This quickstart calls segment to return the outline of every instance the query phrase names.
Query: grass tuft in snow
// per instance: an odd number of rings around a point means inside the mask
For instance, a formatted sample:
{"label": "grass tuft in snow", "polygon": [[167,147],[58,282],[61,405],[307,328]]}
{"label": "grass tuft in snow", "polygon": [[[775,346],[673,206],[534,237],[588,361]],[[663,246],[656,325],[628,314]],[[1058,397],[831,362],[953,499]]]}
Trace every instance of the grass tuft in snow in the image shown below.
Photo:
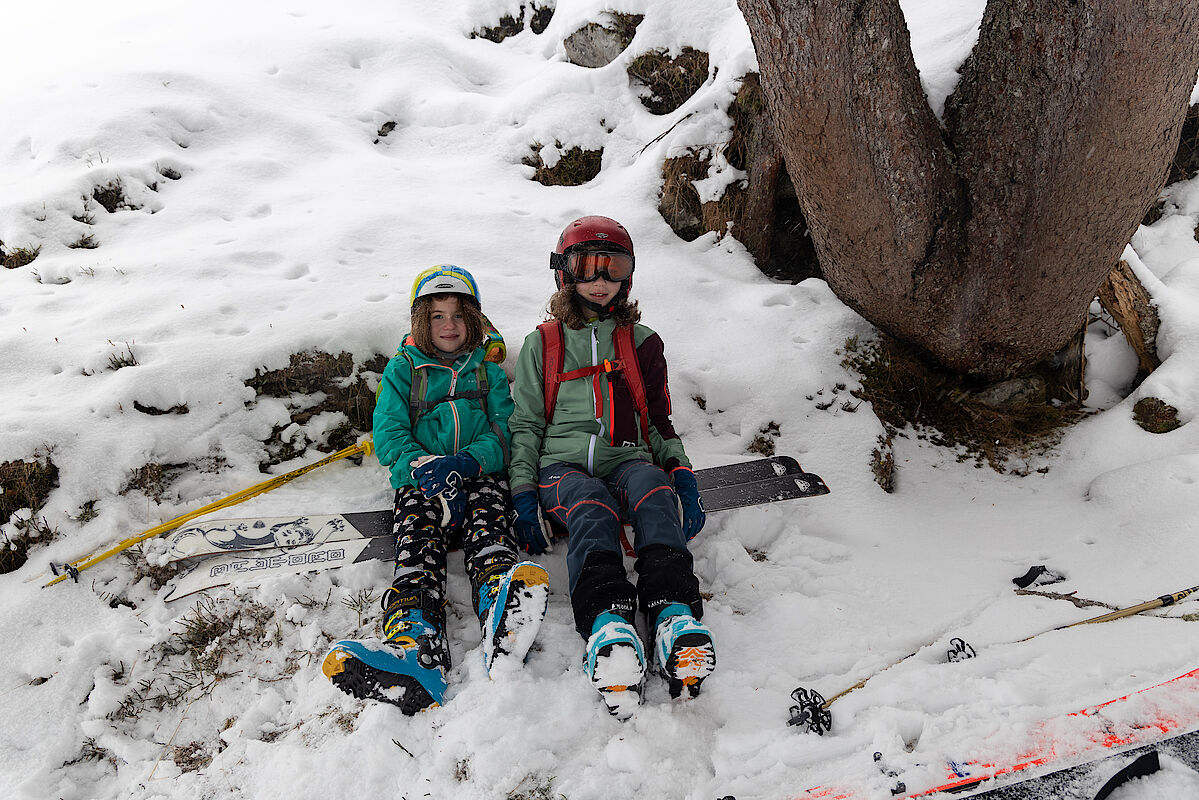
{"label": "grass tuft in snow", "polygon": [[767,457],[774,456],[776,451],[775,442],[781,434],[781,429],[779,423],[772,421],[761,428],[747,448],[747,452],[754,453]]}
{"label": "grass tuft in snow", "polygon": [[95,249],[99,247],[99,243],[91,232],[81,236],[73,242],[66,246],[71,249]]}
{"label": "grass tuft in snow", "polygon": [[359,590],[354,594],[342,599],[342,604],[356,613],[357,617],[357,630],[362,630],[364,623],[378,606],[379,596],[375,594],[374,589],[366,588]]}
{"label": "grass tuft in snow", "polygon": [[287,399],[290,423],[275,427],[270,438],[264,443],[269,454],[268,466],[291,460],[305,453],[310,437],[302,428],[320,414],[329,412],[342,415],[341,423],[319,433],[318,450],[333,451],[353,444],[360,434],[372,430],[376,386],[389,358],[379,354],[359,366],[347,351],[336,356],[320,351],[291,354],[288,367],[267,371],[259,370],[246,383],[259,396]]}
{"label": "grass tuft in snow", "polygon": [[27,265],[36,259],[40,253],[42,245],[21,247],[6,251],[3,248],[3,242],[0,242],[0,263],[7,269],[16,269]]}
{"label": "grass tuft in snow", "polygon": [[553,793],[552,785],[556,777],[533,774],[528,774],[518,786],[508,793],[507,800],[567,800],[566,796],[560,793]]}
{"label": "grass tuft in snow", "polygon": [[150,462],[133,471],[124,487],[118,493],[123,496],[136,489],[156,503],[161,503],[170,485],[189,469],[187,464],[163,464],[155,462]]}
{"label": "grass tuft in snow", "polygon": [[7,523],[15,511],[25,508],[31,509],[31,516],[37,513],[44,505],[51,491],[58,486],[58,470],[51,458],[48,450],[38,450],[28,459],[0,463],[0,525]]}
{"label": "grass tuft in snow", "polygon": [[671,58],[666,50],[660,49],[649,51],[633,59],[627,68],[627,72],[632,82],[644,86],[646,90],[640,100],[647,110],[656,115],[668,114],[683,105],[707,80],[709,68],[709,57],[707,53],[685,46],[678,56]]}
{"label": "grass tuft in snow", "polygon": [[[585,150],[576,146],[562,152],[556,163],[552,167],[546,166],[541,154],[544,145],[539,142],[531,146],[532,155],[523,158],[522,163],[535,169],[532,180],[546,186],[578,186],[593,180],[601,170],[603,150]],[[562,144],[558,141],[555,146],[561,150]]]}
{"label": "grass tuft in snow", "polygon": [[132,575],[131,583],[135,584],[144,579],[148,579],[152,590],[157,591],[162,588],[182,570],[183,564],[179,562],[162,565],[152,564],[147,560],[143,545],[138,545],[125,551],[121,554],[122,560],[131,571]]}
{"label": "grass tuft in snow", "polygon": [[14,520],[17,535],[11,538],[5,533],[0,544],[0,575],[15,571],[26,563],[30,549],[35,546],[48,543],[58,537],[58,531],[50,527],[44,517],[39,518],[38,513],[45,504],[51,491],[58,486],[58,471],[47,451],[37,451],[31,459],[0,463],[0,525],[10,522],[18,511],[29,510]]}
{"label": "grass tuft in snow", "polygon": [[127,198],[122,181],[118,178],[104,185],[95,187],[92,193],[92,198],[98,203],[109,213],[114,213],[118,210],[125,209],[134,209],[139,208]]}
{"label": "grass tuft in snow", "polygon": [[208,767],[215,756],[204,742],[194,741],[186,745],[173,747],[172,759],[182,772],[194,772]]}
{"label": "grass tuft in snow", "polygon": [[137,358],[133,352],[129,343],[125,343],[125,353],[117,352],[110,355],[108,361],[108,366],[111,371],[115,371],[126,367],[139,365]]}
{"label": "grass tuft in snow", "polygon": [[275,615],[269,607],[245,597],[203,598],[177,622],[179,629],[165,642],[157,647],[159,661],[153,669],[151,678],[139,681],[108,716],[111,721],[136,720],[147,712],[177,707],[209,694],[219,682],[239,673],[225,669],[226,660],[234,661],[251,653],[260,654],[264,646],[281,644],[282,633],[277,622],[273,632],[268,632]]}

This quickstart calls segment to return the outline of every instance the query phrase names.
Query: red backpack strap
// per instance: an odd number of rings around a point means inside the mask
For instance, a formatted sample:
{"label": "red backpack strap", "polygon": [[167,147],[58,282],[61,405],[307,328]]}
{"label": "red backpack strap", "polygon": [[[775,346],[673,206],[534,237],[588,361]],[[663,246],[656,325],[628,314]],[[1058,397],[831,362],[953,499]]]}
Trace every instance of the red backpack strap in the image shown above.
{"label": "red backpack strap", "polygon": [[542,362],[544,386],[545,421],[548,426],[553,417],[564,361],[564,347],[562,323],[558,320],[550,320],[537,325],[542,341]]}
{"label": "red backpack strap", "polygon": [[648,447],[652,450],[652,445],[649,433],[649,417],[646,390],[637,355],[632,325],[624,325],[614,328],[614,342],[617,359],[621,364],[624,379],[639,416],[642,437]]}

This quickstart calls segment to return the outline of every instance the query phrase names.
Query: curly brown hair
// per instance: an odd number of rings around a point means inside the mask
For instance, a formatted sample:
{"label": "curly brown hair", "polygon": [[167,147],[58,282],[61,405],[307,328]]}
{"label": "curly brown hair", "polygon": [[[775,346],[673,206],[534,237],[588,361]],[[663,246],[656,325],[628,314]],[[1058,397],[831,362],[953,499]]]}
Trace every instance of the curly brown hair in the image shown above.
{"label": "curly brown hair", "polygon": [[433,345],[431,335],[431,315],[433,300],[455,299],[462,314],[466,329],[463,348],[453,355],[458,355],[483,345],[486,341],[487,329],[481,310],[477,304],[468,300],[464,301],[463,296],[455,293],[439,293],[419,298],[411,310],[411,333],[414,343],[420,351],[431,358],[444,358],[447,354],[440,351]]}
{"label": "curly brown hair", "polygon": [[[588,317],[588,313],[579,301],[575,283],[571,282],[566,285],[551,296],[546,310],[552,317],[559,320],[567,327],[573,330],[578,330],[584,327]],[[619,325],[630,325],[640,321],[641,315],[637,301],[629,301],[626,297],[619,302],[609,316]]]}

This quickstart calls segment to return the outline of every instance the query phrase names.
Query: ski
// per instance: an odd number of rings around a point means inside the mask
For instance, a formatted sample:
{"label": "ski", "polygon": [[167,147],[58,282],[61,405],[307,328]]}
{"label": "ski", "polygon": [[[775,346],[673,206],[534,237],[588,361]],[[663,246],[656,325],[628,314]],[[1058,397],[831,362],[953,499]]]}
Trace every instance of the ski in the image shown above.
{"label": "ski", "polygon": [[[199,564],[175,580],[163,599],[170,602],[207,589],[225,585],[254,576],[295,574],[373,560],[391,560],[395,557],[391,510],[341,515],[232,520],[210,523],[186,537],[183,547],[171,546],[170,561],[199,560]],[[780,501],[828,494],[829,490],[819,476],[801,471],[747,483],[701,489],[701,497],[709,513]],[[234,547],[212,547],[214,542],[229,543]],[[208,543],[207,551],[199,543]]]}
{"label": "ski", "polygon": [[[228,553],[315,545],[391,534],[393,512],[385,510],[339,514],[215,520],[192,524],[178,530],[169,537],[167,557],[170,562]],[[804,472],[796,460],[788,456],[775,456],[746,462],[698,470],[695,474],[707,511],[717,511],[765,502],[827,493],[828,489],[819,477]],[[760,482],[779,480],[777,496],[759,500],[765,485]],[[749,485],[760,486],[757,490],[736,488]],[[783,478],[792,478],[796,483],[787,482]]]}
{"label": "ski", "polygon": [[[1199,730],[1199,668],[1182,675],[1061,717],[1052,718],[1030,729],[1030,745],[1010,757],[1000,756],[991,759],[947,760],[938,767],[916,767],[900,772],[888,767],[884,772],[893,798],[916,798],[965,793],[990,800],[1032,800],[1041,798],[1068,799],[1076,795],[1041,791],[1059,785],[1088,786],[1099,777],[1094,765],[1108,758],[1130,754],[1161,745],[1165,751],[1170,740],[1178,740],[1175,749],[1190,751],[1183,760],[1189,763],[1199,762],[1199,751],[1194,748]],[[830,786],[811,787],[795,800],[859,800],[879,796],[880,786]]]}
{"label": "ski", "polygon": [[1109,795],[1111,790],[1126,780],[1151,774],[1157,770],[1156,754],[1161,753],[1169,755],[1199,772],[1199,729],[1071,767],[1028,778],[974,795],[975,800],[1101,800]]}

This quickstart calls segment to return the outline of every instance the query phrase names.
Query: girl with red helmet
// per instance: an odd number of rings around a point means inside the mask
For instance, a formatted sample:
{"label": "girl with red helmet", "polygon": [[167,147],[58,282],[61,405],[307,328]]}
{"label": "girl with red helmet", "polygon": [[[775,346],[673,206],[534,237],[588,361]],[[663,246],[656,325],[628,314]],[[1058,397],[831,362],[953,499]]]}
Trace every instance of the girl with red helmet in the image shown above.
{"label": "girl with red helmet", "polygon": [[[511,475],[518,541],[531,553],[544,552],[548,543],[544,518],[567,529],[569,590],[577,629],[586,642],[586,672],[614,715],[627,719],[639,705],[648,662],[667,679],[672,696],[693,697],[716,663],[711,633],[701,622],[702,602],[687,543],[705,522],[694,474],[672,422],[662,338],[640,322],[638,304],[629,298],[635,262],[632,239],[621,224],[607,217],[587,215],[566,225],[549,260],[558,288],[548,304],[552,319],[526,338],[515,371]],[[634,588],[625,571],[620,541],[624,519],[632,524],[638,581]],[[650,633],[649,658],[634,624],[639,609]]]}

